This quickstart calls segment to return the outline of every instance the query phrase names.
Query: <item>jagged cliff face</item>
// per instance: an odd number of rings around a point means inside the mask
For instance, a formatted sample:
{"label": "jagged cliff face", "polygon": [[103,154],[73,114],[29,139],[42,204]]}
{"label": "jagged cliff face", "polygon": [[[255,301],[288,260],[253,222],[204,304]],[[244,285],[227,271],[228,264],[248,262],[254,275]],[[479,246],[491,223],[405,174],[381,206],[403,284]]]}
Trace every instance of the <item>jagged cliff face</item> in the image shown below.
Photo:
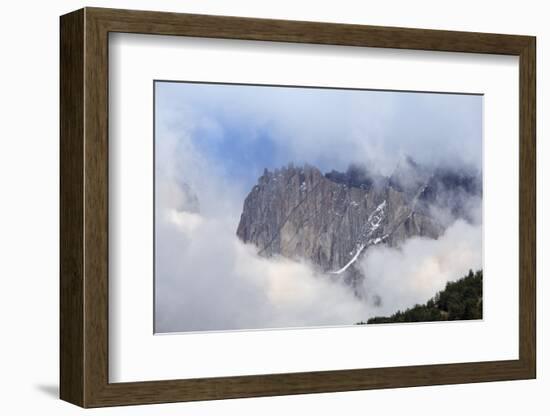
{"label": "jagged cliff face", "polygon": [[395,246],[413,236],[436,238],[444,232],[444,226],[431,216],[429,207],[446,188],[435,175],[407,158],[389,178],[369,174],[353,166],[345,173],[332,172],[324,175],[316,168],[311,166],[299,167],[290,166],[270,172],[266,170],[245,200],[237,234],[242,241],[255,244],[260,254],[267,256],[280,255],[295,259],[308,259],[326,273],[343,275],[346,280],[352,283],[361,278],[355,263],[370,247],[380,244]]}

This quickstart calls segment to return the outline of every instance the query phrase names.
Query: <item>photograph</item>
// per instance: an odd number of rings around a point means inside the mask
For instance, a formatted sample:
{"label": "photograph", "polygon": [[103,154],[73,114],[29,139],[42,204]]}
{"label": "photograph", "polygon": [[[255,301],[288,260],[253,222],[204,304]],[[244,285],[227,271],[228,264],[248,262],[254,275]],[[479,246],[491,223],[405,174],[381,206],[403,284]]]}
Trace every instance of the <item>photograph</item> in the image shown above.
{"label": "photograph", "polygon": [[[23,76],[6,76],[10,109],[21,110],[4,142],[22,148],[23,161],[7,150],[6,178],[17,192],[4,206],[23,216],[7,214],[9,248],[22,246],[21,256],[7,255],[7,306],[7,334],[16,334],[15,350],[7,352],[11,407],[30,403],[55,414],[80,412],[80,408],[118,408],[143,413],[144,404],[171,411],[178,405],[210,414],[219,405],[222,414],[240,413],[245,402],[254,414],[286,412],[275,402],[290,403],[291,413],[333,413],[342,409],[413,415],[426,413],[426,394],[442,403],[460,403],[451,412],[537,414],[549,383],[540,383],[541,300],[542,221],[544,148],[537,145],[537,103],[541,96],[541,53],[550,48],[544,37],[550,30],[541,7],[476,8],[396,7],[383,2],[350,8],[338,2],[331,9],[294,4],[286,11],[251,2],[249,7],[143,6],[138,8],[78,7],[63,0],[64,8],[40,9],[30,31],[13,30],[19,41],[9,42],[19,65],[5,65]],[[12,358],[26,345],[39,348],[34,365]],[[42,56],[58,56],[27,76]],[[12,395],[12,380],[29,382]],[[36,282],[17,277],[26,266]],[[21,86],[32,92],[35,114]]]}
{"label": "photograph", "polygon": [[154,330],[155,334],[212,331],[263,330],[326,327],[354,327],[359,331],[372,325],[483,319],[483,94],[401,91],[283,85],[258,85],[169,80],[154,80]]}

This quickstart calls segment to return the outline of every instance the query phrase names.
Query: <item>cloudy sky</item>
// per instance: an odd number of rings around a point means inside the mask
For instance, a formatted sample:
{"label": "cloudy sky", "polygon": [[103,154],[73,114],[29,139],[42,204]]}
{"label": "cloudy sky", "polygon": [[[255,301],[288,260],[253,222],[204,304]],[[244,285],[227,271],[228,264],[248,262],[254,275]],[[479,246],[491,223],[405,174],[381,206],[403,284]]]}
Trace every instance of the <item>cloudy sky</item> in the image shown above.
{"label": "cloudy sky", "polygon": [[[155,82],[156,274],[155,324],[157,332],[235,329],[342,324],[364,320],[374,313],[371,306],[358,301],[343,287],[319,277],[308,264],[281,259],[266,259],[257,256],[253,248],[242,244],[235,235],[244,199],[265,168],[272,169],[288,164],[312,164],[323,171],[344,170],[352,163],[366,164],[370,170],[389,175],[401,157],[408,156],[423,164],[482,168],[482,96],[473,95],[437,94],[377,91]],[[425,284],[409,280],[402,284],[403,294],[392,294],[394,301],[388,308],[405,307],[411,302],[424,302],[461,270],[481,266],[481,227],[460,222],[452,225],[437,247],[423,241],[413,241],[399,253],[380,249],[362,259],[371,271],[390,257],[395,270],[382,270],[377,274],[396,276],[399,267],[418,274]],[[188,186],[199,200],[200,212],[184,212],[190,195],[182,187]],[[458,262],[448,262],[445,250],[458,247],[464,252]],[[391,280],[392,276],[375,283],[383,291]],[[412,264],[410,258],[425,258]]]}

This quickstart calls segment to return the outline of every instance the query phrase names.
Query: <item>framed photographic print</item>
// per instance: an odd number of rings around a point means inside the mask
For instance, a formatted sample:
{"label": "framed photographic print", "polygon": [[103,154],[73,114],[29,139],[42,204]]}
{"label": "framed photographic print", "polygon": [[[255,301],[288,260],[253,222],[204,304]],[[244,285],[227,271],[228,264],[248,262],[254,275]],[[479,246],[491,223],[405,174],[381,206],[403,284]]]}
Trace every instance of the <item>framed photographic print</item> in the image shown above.
{"label": "framed photographic print", "polygon": [[60,398],[83,407],[92,407],[536,378],[535,289],[535,159],[535,37],[91,8],[61,16],[61,366]]}

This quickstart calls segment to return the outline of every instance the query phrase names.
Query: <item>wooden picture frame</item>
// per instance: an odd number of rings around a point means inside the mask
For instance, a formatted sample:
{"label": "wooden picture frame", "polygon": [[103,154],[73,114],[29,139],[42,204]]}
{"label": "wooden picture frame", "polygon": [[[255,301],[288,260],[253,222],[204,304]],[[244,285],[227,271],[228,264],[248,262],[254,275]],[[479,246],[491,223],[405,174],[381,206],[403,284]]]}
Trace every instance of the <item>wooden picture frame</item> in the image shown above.
{"label": "wooden picture frame", "polygon": [[[91,8],[86,8],[61,16],[60,57],[61,76],[60,107],[61,162],[60,177],[61,197],[60,234],[60,395],[62,399],[83,407],[93,407],[264,396],[345,391],[369,389],[526,379],[536,378],[536,152],[535,145],[536,111],[535,66],[536,41],[534,37],[523,36],[307,22]],[[520,170],[519,313],[519,360],[514,360],[347,370],[123,383],[110,383],[108,377],[108,142],[108,36],[110,32],[287,42],[492,54],[514,55],[519,57]]]}

